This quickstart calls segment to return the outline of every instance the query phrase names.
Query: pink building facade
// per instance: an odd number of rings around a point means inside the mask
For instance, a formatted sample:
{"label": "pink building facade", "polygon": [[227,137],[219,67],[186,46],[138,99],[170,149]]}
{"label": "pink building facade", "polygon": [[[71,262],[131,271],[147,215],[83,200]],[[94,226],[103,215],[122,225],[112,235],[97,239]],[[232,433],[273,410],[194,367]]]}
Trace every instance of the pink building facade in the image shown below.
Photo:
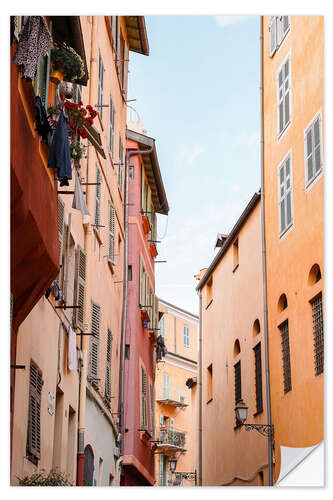
{"label": "pink building facade", "polygon": [[125,382],[124,393],[124,451],[122,465],[121,485],[127,486],[154,485],[154,473],[154,389],[156,354],[155,349],[159,321],[158,301],[155,295],[155,271],[154,260],[157,254],[156,243],[156,213],[168,214],[169,209],[159,167],[154,140],[141,133],[127,130],[127,151],[141,150],[151,152],[132,156],[129,165],[129,184],[128,251],[128,291],[124,378]]}

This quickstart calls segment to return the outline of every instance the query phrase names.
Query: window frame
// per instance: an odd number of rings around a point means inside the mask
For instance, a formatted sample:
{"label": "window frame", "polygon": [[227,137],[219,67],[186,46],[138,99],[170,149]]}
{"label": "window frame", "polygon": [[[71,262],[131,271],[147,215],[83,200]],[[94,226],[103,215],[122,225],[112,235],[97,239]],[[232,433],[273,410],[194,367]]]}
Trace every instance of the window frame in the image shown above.
{"label": "window frame", "polygon": [[[323,305],[323,300],[322,291],[312,298],[310,302],[311,306],[312,322],[313,349],[314,362],[315,370],[315,375],[316,377],[324,373],[325,348],[324,327],[324,319],[323,314],[324,316]],[[322,340],[318,339],[318,331],[315,331],[314,312],[314,305],[320,298],[321,312],[321,332]],[[316,350],[317,344],[320,344],[319,348],[322,350]],[[317,369],[319,365],[319,370]]]}
{"label": "window frame", "polygon": [[103,61],[100,49],[98,52],[98,82],[97,87],[98,85],[97,106],[98,110],[101,120],[103,120],[103,101],[104,79],[104,72],[105,70]]}
{"label": "window frame", "polygon": [[[273,15],[275,16],[269,16],[269,25],[268,23],[269,30],[269,34],[270,34],[271,30],[272,19],[275,23],[275,47],[273,51],[272,52],[271,45],[271,40],[270,35],[269,36],[269,51],[270,57],[271,59],[274,55],[274,54],[278,52],[284,41],[287,37],[291,30],[291,16]],[[288,23],[288,28],[283,34],[281,39],[278,44],[278,35],[277,22],[278,18],[282,18],[284,17],[288,17],[289,25]],[[283,23],[283,20],[280,21]]]}
{"label": "window frame", "polygon": [[[322,112],[321,107],[319,110],[307,125],[304,130],[304,162],[305,184],[305,188],[308,192],[316,182],[323,172],[323,162],[324,164],[323,158],[322,125]],[[320,167],[317,173],[309,180],[308,177],[307,161],[308,157],[307,150],[307,133],[309,129],[314,127],[314,124],[318,117],[319,119],[319,127],[320,149]],[[311,154],[313,155],[314,151],[314,147]]]}
{"label": "window frame", "polygon": [[[279,67],[276,74],[276,82],[277,114],[277,141],[279,144],[284,135],[291,125],[292,121],[292,82],[291,59],[291,50],[290,50]],[[280,88],[279,83],[279,75],[280,71],[284,72],[284,66],[288,59],[289,61],[289,67],[288,78],[289,82],[288,86],[289,96],[289,120],[286,124],[285,122],[281,131],[280,130],[279,126],[280,118],[279,107],[280,103],[279,92]],[[283,93],[283,112],[285,116],[285,80],[284,78],[282,83]]]}
{"label": "window frame", "polygon": [[[255,384],[256,406],[256,411],[255,415],[263,412],[263,394],[262,371],[262,363],[261,346],[261,342],[259,342],[253,347],[255,366]],[[260,384],[257,384],[259,380]]]}
{"label": "window frame", "polygon": [[[293,227],[294,223],[294,217],[293,194],[293,184],[292,153],[291,148],[284,157],[278,166],[277,172],[277,176],[278,182],[277,180],[278,190],[278,203],[279,225],[279,237],[280,239]],[[281,228],[281,203],[282,201],[287,199],[287,195],[289,191],[286,191],[286,178],[284,181],[284,189],[285,191],[283,200],[281,198],[280,172],[282,167],[285,169],[285,164],[289,157],[290,173],[290,183],[291,205],[291,221],[288,226],[287,222],[284,229]],[[285,179],[285,173],[284,176]]]}
{"label": "window frame", "polygon": [[185,348],[190,348],[190,330],[188,325],[184,324],[183,327],[183,344]]}
{"label": "window frame", "polygon": [[[287,319],[278,326],[280,335],[281,347],[282,363],[283,385],[284,395],[285,395],[292,391],[292,382],[291,361],[290,338],[289,320]],[[288,366],[286,366],[286,356],[284,356],[284,341],[282,336],[285,332],[283,330],[286,325],[288,330],[288,354],[287,358],[288,362]]]}

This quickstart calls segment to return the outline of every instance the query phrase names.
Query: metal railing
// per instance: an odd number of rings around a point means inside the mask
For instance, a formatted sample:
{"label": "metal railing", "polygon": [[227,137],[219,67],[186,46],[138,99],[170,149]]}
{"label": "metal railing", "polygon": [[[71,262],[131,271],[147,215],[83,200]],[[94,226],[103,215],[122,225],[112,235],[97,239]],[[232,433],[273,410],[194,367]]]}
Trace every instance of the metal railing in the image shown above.
{"label": "metal railing", "polygon": [[169,385],[168,387],[162,387],[158,389],[156,397],[156,401],[165,401],[167,400],[172,401],[179,404],[180,405],[187,405],[189,404],[188,397],[186,390],[183,389],[173,385]]}
{"label": "metal railing", "polygon": [[185,434],[185,432],[183,431],[161,427],[159,431],[159,445],[165,445],[177,447],[181,449],[186,449]]}

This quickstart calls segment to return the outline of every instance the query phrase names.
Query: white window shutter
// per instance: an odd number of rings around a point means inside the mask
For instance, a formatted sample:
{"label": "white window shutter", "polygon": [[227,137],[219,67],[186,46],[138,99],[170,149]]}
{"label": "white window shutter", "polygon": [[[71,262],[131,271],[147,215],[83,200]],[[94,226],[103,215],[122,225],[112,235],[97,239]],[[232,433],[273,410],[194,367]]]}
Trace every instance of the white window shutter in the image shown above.
{"label": "white window shutter", "polygon": [[75,288],[74,292],[75,300],[75,305],[81,306],[74,309],[73,320],[73,326],[76,328],[80,328],[83,332],[84,328],[84,316],[85,294],[86,268],[86,255],[84,251],[79,247],[76,251],[75,264]]}
{"label": "white window shutter", "polygon": [[114,250],[115,240],[115,209],[112,203],[110,203],[109,212],[109,254],[108,258],[114,265],[115,261],[115,254]]}
{"label": "white window shutter", "polygon": [[276,17],[278,16],[270,16],[269,26],[270,36],[270,57],[272,57],[276,50],[277,45],[276,30]]}
{"label": "white window shutter", "polygon": [[89,353],[89,357],[88,374],[91,378],[97,382],[98,374],[98,367],[99,345],[100,332],[101,314],[101,307],[92,301],[91,306],[91,333],[95,335],[90,335]]}

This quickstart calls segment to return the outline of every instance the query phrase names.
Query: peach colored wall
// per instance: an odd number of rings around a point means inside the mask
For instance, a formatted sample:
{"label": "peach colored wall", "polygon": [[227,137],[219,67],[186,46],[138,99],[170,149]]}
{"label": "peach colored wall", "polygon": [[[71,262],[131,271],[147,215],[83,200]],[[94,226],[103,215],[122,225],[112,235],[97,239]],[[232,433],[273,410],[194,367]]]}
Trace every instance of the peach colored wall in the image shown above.
{"label": "peach colored wall", "polygon": [[[265,484],[268,484],[267,473],[267,439],[254,431],[247,432],[243,427],[235,429],[235,399],[234,364],[241,359],[241,374],[242,398],[248,406],[248,423],[266,424],[265,361],[264,348],[263,307],[260,206],[259,200],[238,233],[239,251],[239,266],[234,270],[232,244],[227,250],[213,272],[211,289],[205,284],[201,291],[202,299],[202,428],[202,470],[203,486],[230,484],[254,485],[258,484],[259,470],[263,471]],[[255,366],[253,349],[260,340],[261,345],[263,401],[263,411],[256,416]],[[208,367],[212,364],[213,371],[212,386],[212,399],[208,393]],[[253,335],[253,324],[257,318],[262,328],[258,335]],[[239,339],[241,352],[237,355],[234,354],[234,342]]]}
{"label": "peach colored wall", "polygon": [[[190,390],[186,385],[186,379],[193,377],[198,377],[198,368],[197,364],[198,356],[197,344],[198,332],[198,317],[190,314],[186,314],[180,310],[165,303],[160,299],[159,304],[159,311],[164,312],[165,324],[165,341],[169,354],[160,362],[156,366],[155,391],[155,425],[156,439],[158,439],[160,424],[160,415],[174,419],[174,430],[185,432],[186,453],[181,454],[177,453],[178,461],[176,471],[193,472],[197,469],[197,421],[196,386]],[[188,405],[184,408],[175,407],[156,401],[163,396],[163,373],[169,373],[170,395],[179,390],[185,396],[185,400]],[[189,325],[190,331],[190,348],[184,347],[183,336],[183,324]],[[159,454],[155,461],[155,485],[159,486]],[[195,486],[193,481],[183,480],[183,486]],[[169,479],[169,464],[167,460],[167,482]],[[163,452],[168,456],[173,455],[173,452]],[[188,360],[182,360],[180,356],[186,357]],[[175,336],[176,338],[176,350],[175,347]]]}
{"label": "peach colored wall", "polygon": [[[273,57],[269,58],[269,44],[268,17],[264,16],[263,24],[264,145],[265,193],[268,311],[268,324],[271,382],[272,417],[276,432],[276,462],[274,476],[276,481],[280,470],[280,446],[309,447],[323,440],[323,374],[315,377],[314,364],[311,299],[323,289],[323,278],[314,287],[308,286],[308,275],[313,264],[318,263],[323,277],[324,270],[323,251],[323,210],[324,184],[322,175],[307,190],[305,184],[304,145],[304,130],[317,113],[321,109],[323,138],[324,106],[324,55],[323,16],[291,16],[291,29]],[[292,228],[279,239],[278,187],[277,183],[278,167],[289,150],[292,154],[292,190],[294,219]],[[278,142],[277,138],[277,102],[276,73],[289,53],[291,58],[291,124]],[[281,336],[278,327],[286,318],[289,322],[289,332],[292,390],[284,395],[281,344]],[[278,312],[278,299],[283,292],[287,295],[288,307],[282,313]]]}

